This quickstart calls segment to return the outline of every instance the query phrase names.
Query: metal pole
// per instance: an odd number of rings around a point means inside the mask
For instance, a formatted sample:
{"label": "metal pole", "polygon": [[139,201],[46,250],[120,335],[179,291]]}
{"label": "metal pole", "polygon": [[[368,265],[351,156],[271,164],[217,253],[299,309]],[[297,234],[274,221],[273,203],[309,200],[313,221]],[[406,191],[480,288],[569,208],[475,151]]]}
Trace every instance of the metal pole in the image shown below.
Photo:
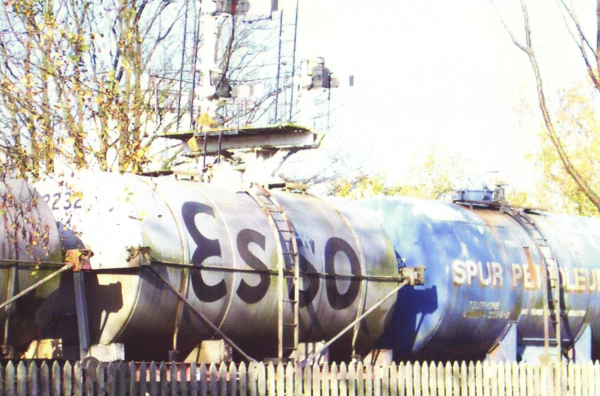
{"label": "metal pole", "polygon": [[[12,348],[9,347],[9,332],[10,324],[11,312],[12,303],[6,307],[6,319],[4,329],[4,337],[3,354],[9,356],[7,357],[12,358]],[[8,291],[8,298],[14,296],[17,280],[17,276],[18,268],[16,265],[10,268],[10,275]]]}
{"label": "metal pole", "polygon": [[279,86],[280,75],[281,57],[282,31],[282,27],[283,25],[282,20],[283,10],[280,11],[279,28],[278,53],[277,62],[276,85],[275,107],[275,111],[274,124],[278,123],[277,122],[278,116],[278,108]]}
{"label": "metal pole", "polygon": [[87,357],[90,347],[90,336],[88,316],[85,286],[85,280],[84,273],[80,271],[74,272],[74,284],[75,294],[76,310],[78,330],[80,354],[80,361]]}
{"label": "metal pole", "polygon": [[189,3],[186,1],[185,7],[186,7],[184,22],[184,27],[183,38],[181,66],[180,71],[179,90],[177,106],[177,118],[176,129],[179,130],[180,121],[181,113],[180,115],[181,99],[182,90],[183,76],[183,72],[185,57],[186,40],[187,34],[187,29],[188,7]]}
{"label": "metal pole", "polygon": [[197,309],[193,305],[189,300],[188,300],[176,289],[161,275],[152,267],[148,267],[152,272],[168,286],[170,290],[180,298],[192,311],[224,340],[228,344],[242,355],[246,359],[251,362],[257,362],[248,355],[241,349],[230,339],[215,325],[205,316]]}
{"label": "metal pole", "polygon": [[292,123],[293,113],[294,87],[295,70],[296,52],[297,36],[298,16],[299,0],[296,0],[295,20],[294,27],[293,51],[292,59],[292,63],[291,86],[291,95],[289,107],[289,118],[288,122]]}
{"label": "metal pole", "polygon": [[44,283],[50,280],[59,275],[67,270],[71,269],[71,265],[65,265],[60,269],[52,274],[42,279],[31,286],[27,288],[13,297],[1,304],[0,305],[0,309],[4,308],[4,307],[30,292]]}
{"label": "metal pole", "polygon": [[195,27],[194,32],[194,50],[192,65],[192,85],[189,102],[190,102],[190,110],[189,108],[190,116],[190,129],[194,132],[194,136],[196,131],[196,123],[194,117],[194,105],[196,82],[196,67],[198,55],[198,47],[200,32],[200,18],[196,14],[194,23]]}
{"label": "metal pole", "polygon": [[391,297],[397,293],[400,289],[408,284],[408,281],[403,281],[400,285],[390,292],[374,305],[346,327],[341,331],[334,337],[322,346],[319,350],[315,352],[309,357],[305,357],[301,362],[302,363],[313,359],[321,353],[326,349],[334,342],[342,336],[353,327],[371,313],[382,304]]}

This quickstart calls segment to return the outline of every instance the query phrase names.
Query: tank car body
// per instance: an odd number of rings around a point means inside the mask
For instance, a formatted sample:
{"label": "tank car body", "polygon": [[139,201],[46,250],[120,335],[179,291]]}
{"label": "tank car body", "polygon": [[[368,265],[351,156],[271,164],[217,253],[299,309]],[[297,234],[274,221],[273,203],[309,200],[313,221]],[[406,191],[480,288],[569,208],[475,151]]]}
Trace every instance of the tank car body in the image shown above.
{"label": "tank car body", "polygon": [[[62,256],[58,231],[50,210],[36,191],[23,180],[6,180],[0,182],[0,303],[4,303],[14,296],[62,267]],[[37,336],[42,324],[39,314],[47,309],[48,297],[55,293],[59,286],[59,278],[57,277],[44,283],[28,294],[12,303],[0,309],[0,320],[3,336],[3,355],[11,357],[12,353],[8,346],[18,350],[26,346]]]}
{"label": "tank car body", "polygon": [[[157,272],[226,335],[250,355],[256,358],[276,356],[278,335],[278,289],[279,235],[270,222],[269,215],[246,191],[232,192],[194,181],[182,181],[169,177],[151,177],[84,172],[60,184],[50,180],[37,184],[49,203],[62,232],[65,249],[89,249],[94,252],[85,281],[91,344],[124,343],[126,359],[166,359],[170,350],[178,350],[183,357],[202,341],[214,338],[215,334],[153,271]],[[290,221],[297,241],[302,279],[300,290],[300,342],[326,340],[336,334],[370,306],[397,286],[397,269],[392,246],[380,225],[370,214],[354,205],[328,202],[308,195],[272,192]],[[47,338],[76,339],[72,288],[65,284],[53,317],[55,321],[44,330]],[[363,322],[357,335],[356,349],[368,350],[383,331],[395,298],[382,305]],[[350,353],[352,333],[336,344],[339,353]],[[289,322],[292,311],[288,303],[283,310]],[[285,293],[292,296],[289,282],[284,285]],[[151,254],[151,262],[144,262],[143,255]]]}
{"label": "tank car body", "polygon": [[[378,198],[362,202],[363,206],[372,210],[381,221],[393,244],[399,263],[409,266],[426,266],[425,285],[400,289],[392,322],[382,338],[381,347],[393,348],[396,359],[429,359],[442,360],[483,359],[495,348],[507,342],[511,344],[505,359],[513,360],[517,358],[531,361],[539,359],[547,339],[559,342],[555,328],[561,327],[560,341],[565,351],[583,345],[578,360],[590,359],[590,350],[584,346],[591,344],[597,359],[599,350],[600,267],[598,260],[600,249],[600,220],[538,213],[524,214],[499,205],[476,204],[462,205],[447,202],[397,198]],[[560,315],[552,316],[552,304],[545,303],[550,297],[546,265],[550,274],[560,274]],[[560,325],[551,320],[560,316]]]}

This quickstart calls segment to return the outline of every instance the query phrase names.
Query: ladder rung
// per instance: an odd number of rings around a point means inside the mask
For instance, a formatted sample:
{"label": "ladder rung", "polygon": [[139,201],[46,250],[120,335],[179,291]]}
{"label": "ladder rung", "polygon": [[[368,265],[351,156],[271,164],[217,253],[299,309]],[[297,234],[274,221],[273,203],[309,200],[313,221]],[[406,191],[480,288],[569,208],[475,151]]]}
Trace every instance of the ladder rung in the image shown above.
{"label": "ladder rung", "polygon": [[283,300],[284,302],[291,303],[297,303],[297,300]]}

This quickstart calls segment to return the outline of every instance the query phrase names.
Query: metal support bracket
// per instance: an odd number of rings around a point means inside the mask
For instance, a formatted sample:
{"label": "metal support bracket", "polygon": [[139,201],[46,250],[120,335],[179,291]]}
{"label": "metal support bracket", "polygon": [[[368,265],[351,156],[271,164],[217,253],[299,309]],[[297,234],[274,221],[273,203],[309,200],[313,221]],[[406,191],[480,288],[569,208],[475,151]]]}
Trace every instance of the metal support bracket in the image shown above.
{"label": "metal support bracket", "polygon": [[87,249],[72,249],[66,251],[65,258],[65,264],[69,265],[75,272],[85,271],[83,272],[91,271],[90,259],[94,254],[91,250]]}
{"label": "metal support bracket", "polygon": [[416,267],[407,267],[399,268],[399,274],[402,281],[406,281],[408,285],[412,286],[419,285],[424,285],[424,275],[426,268],[423,266],[418,266]]}
{"label": "metal support bracket", "polygon": [[127,250],[129,254],[127,260],[131,267],[151,266],[151,248],[149,247],[139,246],[141,247],[128,247]]}

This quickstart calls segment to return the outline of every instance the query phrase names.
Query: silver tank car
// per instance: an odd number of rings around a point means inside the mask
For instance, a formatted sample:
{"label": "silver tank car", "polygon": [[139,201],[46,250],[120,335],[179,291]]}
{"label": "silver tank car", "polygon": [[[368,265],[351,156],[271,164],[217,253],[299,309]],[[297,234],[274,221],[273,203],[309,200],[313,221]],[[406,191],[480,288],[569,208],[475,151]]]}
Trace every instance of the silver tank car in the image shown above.
{"label": "silver tank car", "polygon": [[[194,181],[180,181],[170,177],[152,177],[84,172],[61,183],[48,180],[37,186],[45,195],[62,230],[65,247],[69,249],[88,248],[95,254],[90,258],[91,271],[86,276],[86,292],[92,344],[124,343],[127,359],[166,359],[170,350],[178,350],[182,358],[202,341],[214,338],[215,334],[147,265],[164,278],[227,336],[254,358],[277,356],[278,333],[278,263],[281,255],[280,238],[265,208],[257,203],[256,197],[244,191],[232,192]],[[397,268],[392,246],[379,223],[363,210],[349,204],[333,203],[308,195],[272,192],[290,221],[296,238],[302,276],[300,299],[300,342],[328,340],[398,285]],[[396,299],[391,298],[363,321],[355,341],[358,353],[367,351],[382,333]],[[54,312],[54,323],[46,329],[46,336],[68,339],[67,333],[75,331],[72,287],[66,286],[62,292],[62,306]],[[333,352],[350,354],[353,336],[352,331],[334,345]],[[289,324],[292,309],[286,305],[284,313]],[[285,294],[293,296],[291,288],[286,283]],[[149,254],[151,263],[143,259]]]}
{"label": "silver tank car", "polygon": [[[0,182],[0,302],[3,304],[11,298],[62,267],[62,256],[58,230],[50,210],[37,192],[23,180],[6,180]],[[13,357],[38,336],[44,323],[41,319],[42,312],[48,309],[46,304],[48,299],[59,287],[59,278],[55,277],[37,287],[23,297],[0,309],[0,322],[2,326],[2,351],[4,356]]]}
{"label": "silver tank car", "polygon": [[[556,356],[559,342],[563,354],[582,361],[591,359],[591,346],[597,359],[600,348],[600,265],[598,261],[600,250],[600,219],[581,218],[512,209],[491,203],[482,203],[459,205],[446,202],[396,198],[379,198],[362,202],[363,206],[372,209],[383,225],[392,241],[399,260],[406,266],[426,265],[425,285],[405,288],[399,292],[395,315],[383,338],[382,347],[393,348],[397,359],[482,359],[495,349],[503,354],[501,359],[539,361],[549,354]],[[557,278],[560,273],[560,292],[551,278]],[[546,276],[546,265],[550,274]]]}

